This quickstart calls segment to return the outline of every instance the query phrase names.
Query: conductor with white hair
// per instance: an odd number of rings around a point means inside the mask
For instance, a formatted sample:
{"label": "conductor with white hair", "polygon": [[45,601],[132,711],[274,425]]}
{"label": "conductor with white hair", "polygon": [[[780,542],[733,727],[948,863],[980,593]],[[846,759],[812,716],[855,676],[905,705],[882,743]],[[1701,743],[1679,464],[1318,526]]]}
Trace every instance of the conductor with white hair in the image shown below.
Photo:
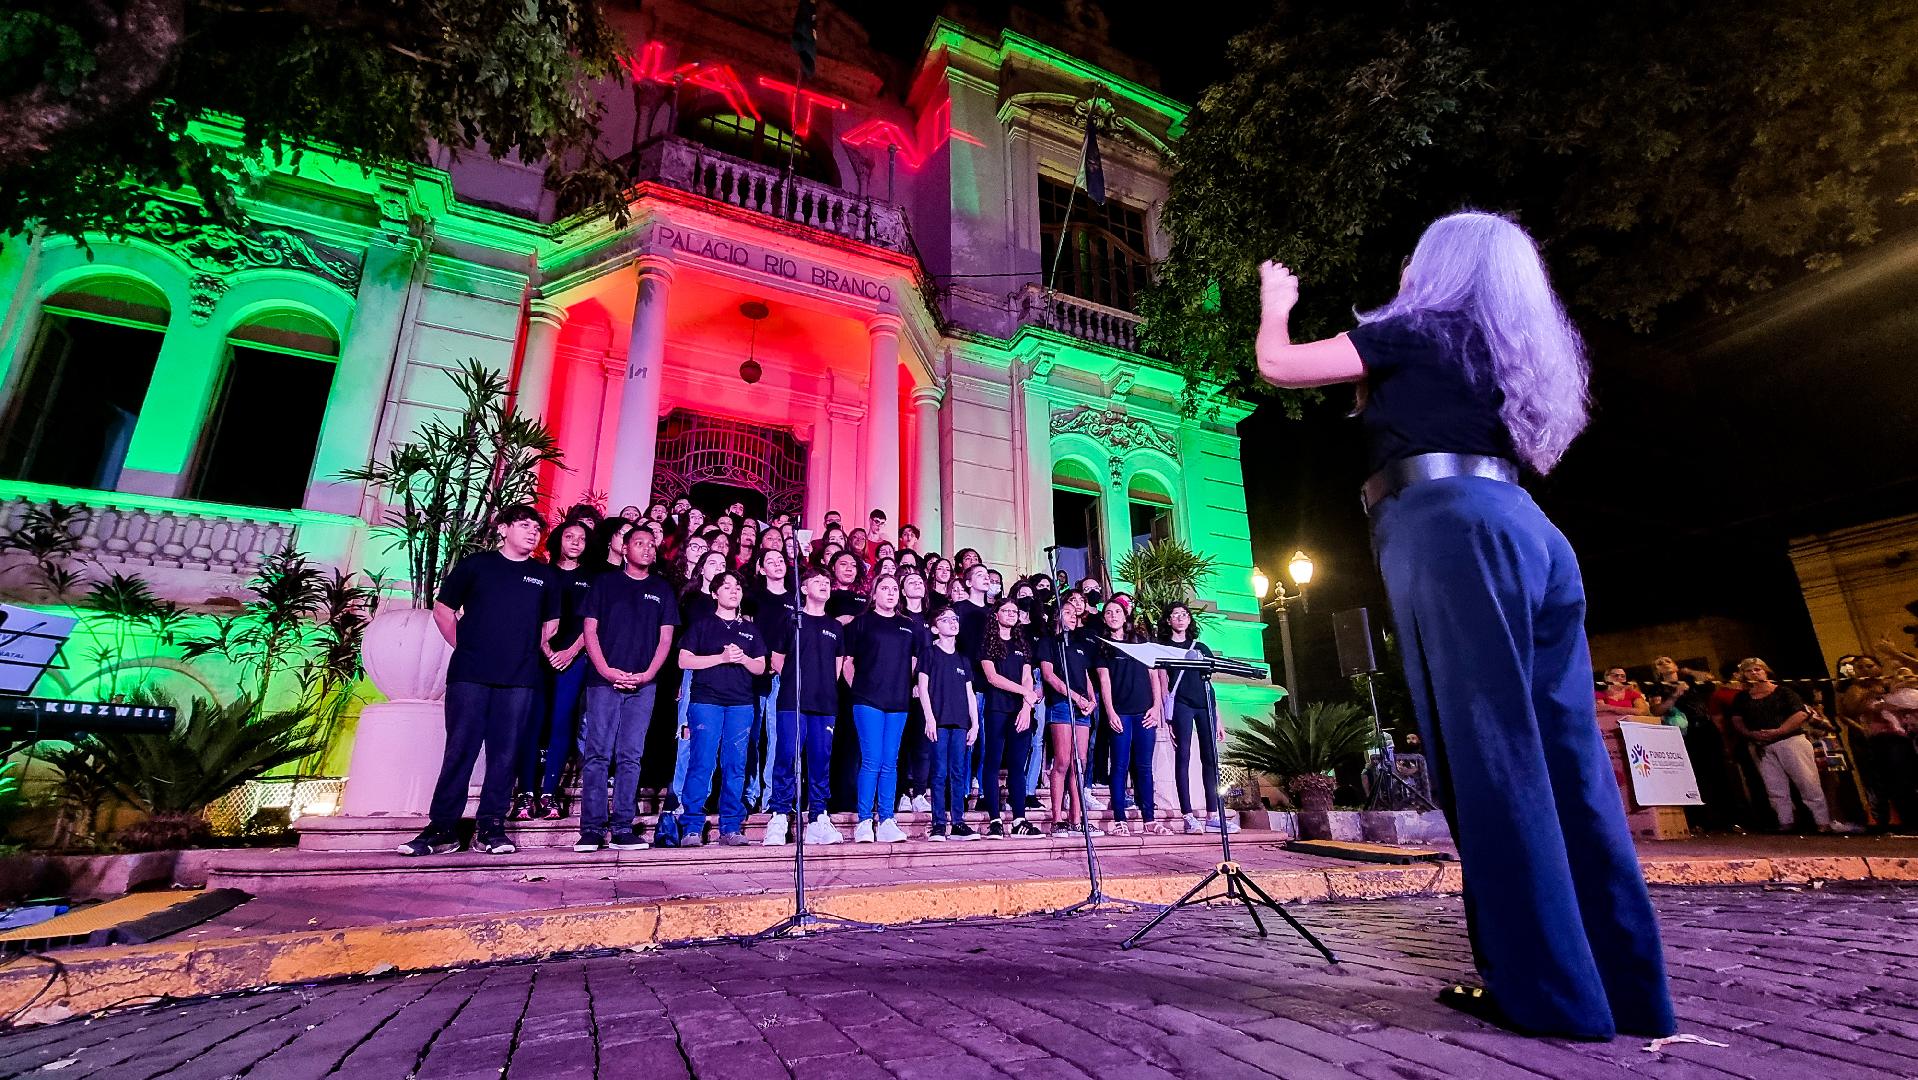
{"label": "conductor with white hair", "polygon": [[1287,325],[1300,288],[1295,274],[1276,261],[1261,265],[1262,322],[1257,341],[1259,372],[1269,383],[1294,389],[1357,381],[1371,474],[1362,493],[1437,796],[1461,852],[1468,929],[1484,987],[1454,985],[1439,1000],[1523,1033],[1587,1039],[1673,1035],[1675,1024],[1658,929],[1596,719],[1581,573],[1570,544],[1519,483],[1550,471],[1588,421],[1587,368],[1582,343],[1555,296],[1535,244],[1520,226],[1498,215],[1463,211],[1430,224],[1407,263],[1395,299],[1359,317],[1357,328],[1325,340],[1294,344]]}

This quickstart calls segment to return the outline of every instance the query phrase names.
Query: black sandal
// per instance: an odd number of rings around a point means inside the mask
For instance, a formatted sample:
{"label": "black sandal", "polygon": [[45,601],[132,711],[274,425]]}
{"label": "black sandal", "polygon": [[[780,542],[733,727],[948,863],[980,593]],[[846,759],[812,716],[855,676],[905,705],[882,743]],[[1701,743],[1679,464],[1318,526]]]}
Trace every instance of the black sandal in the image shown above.
{"label": "black sandal", "polygon": [[1509,1030],[1515,1030],[1510,1021],[1496,1004],[1489,992],[1484,988],[1460,983],[1456,983],[1441,991],[1437,998],[1439,1003],[1490,1024]]}

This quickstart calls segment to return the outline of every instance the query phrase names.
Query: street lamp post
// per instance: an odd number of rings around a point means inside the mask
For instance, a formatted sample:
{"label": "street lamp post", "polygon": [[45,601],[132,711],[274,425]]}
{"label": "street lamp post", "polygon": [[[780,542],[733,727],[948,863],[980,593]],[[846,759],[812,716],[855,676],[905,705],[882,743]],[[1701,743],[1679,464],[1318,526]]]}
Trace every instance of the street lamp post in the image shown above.
{"label": "street lamp post", "polygon": [[1273,610],[1278,617],[1289,707],[1294,717],[1298,716],[1300,706],[1289,621],[1288,604],[1297,602],[1302,612],[1308,610],[1306,590],[1314,575],[1314,563],[1303,551],[1299,549],[1288,562],[1287,569],[1298,589],[1288,595],[1282,582],[1276,584],[1256,565],[1251,578],[1262,610]]}

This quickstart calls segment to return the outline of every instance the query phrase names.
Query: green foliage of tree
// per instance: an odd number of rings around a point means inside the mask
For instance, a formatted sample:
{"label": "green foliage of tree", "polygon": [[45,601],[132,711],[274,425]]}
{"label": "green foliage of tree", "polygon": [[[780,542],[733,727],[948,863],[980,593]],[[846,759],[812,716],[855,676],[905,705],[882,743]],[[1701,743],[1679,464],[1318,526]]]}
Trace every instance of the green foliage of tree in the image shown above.
{"label": "green foliage of tree", "polygon": [[1556,280],[1575,316],[1646,330],[1675,315],[1724,311],[1793,277],[1830,270],[1892,228],[1911,224],[1918,192],[1918,23],[1908,5],[1872,0],[1728,0],[1710,5],[1651,0],[1599,5],[1517,5],[1477,0],[1281,0],[1270,19],[1230,43],[1224,77],[1202,95],[1176,152],[1174,178],[1162,219],[1173,245],[1142,305],[1149,347],[1183,361],[1189,378],[1212,377],[1241,392],[1256,385],[1252,346],[1258,319],[1256,263],[1276,256],[1301,273],[1305,288],[1293,332],[1313,338],[1351,326],[1351,309],[1388,299],[1402,258],[1427,220],[1466,204],[1512,213],[1543,242]]}
{"label": "green foliage of tree", "polygon": [[[287,163],[303,150],[320,149],[366,165],[399,166],[425,160],[431,146],[553,163],[548,180],[580,200],[615,207],[616,176],[594,145],[600,114],[587,82],[614,71],[619,45],[598,0],[109,0],[83,3],[19,0],[0,14],[0,235],[40,224],[55,234],[120,233],[139,221],[147,189],[190,191],[210,219],[227,225],[241,219],[240,199],[263,179],[269,166]],[[208,119],[235,126],[238,139],[208,138],[195,125]]]}

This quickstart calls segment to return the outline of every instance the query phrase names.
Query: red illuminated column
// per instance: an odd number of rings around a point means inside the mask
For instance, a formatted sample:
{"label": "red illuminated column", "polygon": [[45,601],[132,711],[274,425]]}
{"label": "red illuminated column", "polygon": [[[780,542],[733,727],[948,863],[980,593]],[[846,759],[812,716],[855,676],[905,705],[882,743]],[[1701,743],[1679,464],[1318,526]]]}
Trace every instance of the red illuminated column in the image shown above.
{"label": "red illuminated column", "polygon": [[648,256],[637,261],[638,287],[619,408],[619,417],[609,481],[609,508],[614,511],[629,504],[645,508],[652,496],[668,301],[672,277],[671,262]]}
{"label": "red illuminated column", "polygon": [[545,300],[533,300],[529,306],[525,349],[516,390],[516,409],[522,415],[531,419],[552,424],[548,412],[554,375],[555,354],[566,313],[564,308]]}
{"label": "red illuminated column", "polygon": [[943,534],[941,528],[941,508],[939,411],[944,395],[943,389],[935,384],[920,384],[912,389],[912,399],[915,416],[915,446],[913,496],[913,512],[907,520],[919,527],[927,547],[935,547]]}
{"label": "red illuminated column", "polygon": [[873,509],[884,509],[896,524],[900,508],[899,445],[899,333],[903,325],[895,315],[876,315],[868,323],[870,338],[870,360],[863,460],[865,504],[849,514],[849,520],[860,521]]}

